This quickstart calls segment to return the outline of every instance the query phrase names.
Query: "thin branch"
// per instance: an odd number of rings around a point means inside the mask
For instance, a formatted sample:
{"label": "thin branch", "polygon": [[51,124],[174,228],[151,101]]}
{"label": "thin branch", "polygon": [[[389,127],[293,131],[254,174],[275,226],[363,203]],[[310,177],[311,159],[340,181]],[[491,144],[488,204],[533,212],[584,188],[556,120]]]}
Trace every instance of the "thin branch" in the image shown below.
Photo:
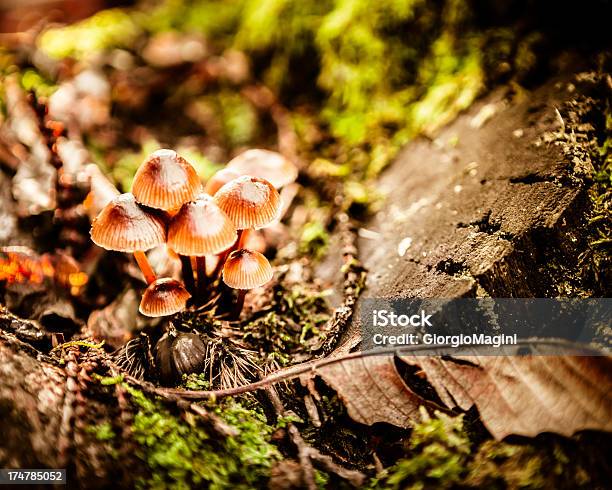
{"label": "thin branch", "polygon": [[[288,422],[287,429],[290,437],[297,450],[299,462],[302,472],[304,487],[310,490],[316,490],[317,486],[315,480],[315,474],[310,457],[311,455],[310,446],[305,442],[296,426],[292,422]],[[275,411],[279,417],[287,417],[287,413],[276,391],[273,387],[267,387],[266,392],[271,403]]]}
{"label": "thin branch", "polygon": [[[173,395],[192,400],[214,399],[243,394],[266,388],[276,383],[296,378],[305,374],[316,375],[318,370],[326,366],[350,360],[379,355],[396,355],[420,353],[427,353],[422,355],[432,356],[441,355],[453,347],[447,344],[437,344],[435,345],[421,345],[356,352],[340,356],[321,359],[295,365],[273,373],[258,381],[249,384],[226,389],[214,390],[188,390],[177,388],[162,388],[156,387],[150,383],[140,381],[128,375],[124,375],[126,380],[148,385],[147,391],[162,396]],[[546,346],[569,350],[566,354],[575,354],[578,350],[584,355],[604,355],[604,353],[591,347],[562,340],[550,339],[527,339],[518,341],[515,347]],[[459,346],[456,352],[466,352],[460,349],[472,346]]]}

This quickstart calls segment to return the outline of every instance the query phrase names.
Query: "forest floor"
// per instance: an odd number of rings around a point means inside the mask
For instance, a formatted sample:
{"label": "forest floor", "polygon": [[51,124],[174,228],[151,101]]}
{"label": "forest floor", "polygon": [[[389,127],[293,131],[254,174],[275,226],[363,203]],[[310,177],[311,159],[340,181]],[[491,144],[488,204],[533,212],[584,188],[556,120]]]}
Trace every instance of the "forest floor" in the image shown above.
{"label": "forest floor", "polygon": [[[281,357],[280,365],[292,365],[325,355],[344,355],[360,343],[359,325],[352,313],[367,270],[366,296],[439,297],[506,297],[606,296],[610,282],[598,246],[597,195],[592,194],[594,176],[598,171],[595,152],[607,135],[605,105],[611,79],[587,72],[558,77],[531,92],[500,88],[479,101],[431,138],[420,138],[406,146],[380,178],[378,189],[385,197],[371,222],[359,224],[346,216],[320,264],[302,259],[287,263],[277,258],[279,276],[271,287],[249,300],[253,311],[273,297],[272,306],[244,323],[253,345]],[[53,310],[40,322],[20,319],[3,310],[0,320],[0,425],[6,441],[0,452],[4,467],[68,467],[81,487],[104,487],[109,484],[153,486],[207,482],[212,485],[250,487],[269,483],[273,489],[337,485],[397,487],[401,484],[530,486],[545,488],[605,485],[610,474],[605,455],[611,441],[605,434],[584,432],[572,438],[549,435],[494,441],[473,408],[464,416],[424,413],[411,431],[386,424],[364,425],[351,420],[337,395],[319,379],[278,385],[279,395],[271,387],[249,394],[196,404],[188,397],[124,375],[90,338],[52,349],[57,331],[66,329],[66,312]],[[25,231],[16,218],[4,185],[3,221],[8,225],[3,244],[12,243]],[[331,319],[319,291],[335,282],[337,292],[327,299],[336,309]],[[187,389],[210,389],[205,378],[192,377],[182,383]],[[27,312],[37,297],[20,292],[20,309]],[[311,333],[302,329],[305,318],[310,319]],[[79,318],[68,318],[79,328]],[[305,287],[295,294],[296,283]],[[406,373],[405,383],[415,381]]]}

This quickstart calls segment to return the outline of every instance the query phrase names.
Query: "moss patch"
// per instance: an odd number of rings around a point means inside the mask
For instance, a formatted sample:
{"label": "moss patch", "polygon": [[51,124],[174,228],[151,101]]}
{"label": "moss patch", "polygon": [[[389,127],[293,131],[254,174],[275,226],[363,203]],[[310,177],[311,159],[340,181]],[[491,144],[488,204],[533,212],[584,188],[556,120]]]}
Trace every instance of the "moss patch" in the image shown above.
{"label": "moss patch", "polygon": [[432,418],[422,409],[423,422],[415,426],[408,444],[409,457],[400,460],[390,468],[374,483],[373,488],[408,489],[415,489],[431,487],[440,488],[449,488],[461,481],[467,470],[466,466],[470,453],[470,442],[463,429],[463,416],[453,417],[440,413]]}
{"label": "moss patch", "polygon": [[295,285],[291,289],[287,289],[281,284],[276,284],[272,292],[272,296],[268,307],[258,313],[254,318],[243,325],[244,341],[259,352],[267,369],[274,369],[295,362],[294,356],[302,357],[307,356],[311,349],[320,343],[322,333],[321,329],[329,318],[329,307],[323,293]]}
{"label": "moss patch", "polygon": [[264,486],[271,467],[280,457],[279,452],[270,442],[272,428],[267,425],[264,416],[258,411],[245,408],[236,401],[230,400],[211,408],[229,424],[238,429],[239,433],[236,437],[223,439],[209,433],[197,417],[187,413],[176,415],[156,401],[150,399],[141,392],[125,384],[136,410],[132,426],[133,437],[139,445],[138,456],[150,470],[149,476],[137,482],[140,488],[192,488],[200,486],[217,489],[230,488],[251,488]]}

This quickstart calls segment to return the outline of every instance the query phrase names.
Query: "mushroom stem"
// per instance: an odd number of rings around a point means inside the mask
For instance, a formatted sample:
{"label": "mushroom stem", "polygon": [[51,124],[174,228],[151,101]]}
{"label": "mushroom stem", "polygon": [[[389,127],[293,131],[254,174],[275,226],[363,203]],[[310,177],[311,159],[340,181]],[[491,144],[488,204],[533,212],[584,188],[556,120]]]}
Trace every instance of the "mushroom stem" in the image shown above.
{"label": "mushroom stem", "polygon": [[248,236],[249,230],[247,229],[243,229],[245,230],[238,230],[238,238],[237,243],[235,248],[238,250],[244,248],[244,245]]}
{"label": "mushroom stem", "polygon": [[206,268],[206,260],[205,256],[197,256],[196,259],[197,288],[197,299],[202,301],[206,288],[207,281]]}
{"label": "mushroom stem", "polygon": [[233,245],[225,251],[218,255],[219,260],[217,264],[213,273],[213,278],[218,278],[220,275],[227,258],[232,251],[236,250],[241,248],[240,245],[245,230],[237,230],[237,238]]}
{"label": "mushroom stem", "polygon": [[135,251],[133,254],[139,267],[143,274],[147,284],[153,283],[156,279],[156,275],[147,258],[145,253],[142,251]]}
{"label": "mushroom stem", "polygon": [[245,289],[239,289],[237,297],[236,302],[234,306],[233,313],[233,315],[232,315],[234,319],[238,319],[243,308],[246,294],[249,291]]}
{"label": "mushroom stem", "polygon": [[223,266],[230,252],[233,248],[233,245],[231,248],[225,251],[218,255],[218,261],[213,273],[212,277],[215,279],[219,277],[223,268]]}
{"label": "mushroom stem", "polygon": [[195,291],[195,284],[193,276],[193,270],[191,265],[191,261],[190,257],[183,255],[179,255],[182,267],[182,274],[184,283],[186,288],[189,293],[193,295]]}

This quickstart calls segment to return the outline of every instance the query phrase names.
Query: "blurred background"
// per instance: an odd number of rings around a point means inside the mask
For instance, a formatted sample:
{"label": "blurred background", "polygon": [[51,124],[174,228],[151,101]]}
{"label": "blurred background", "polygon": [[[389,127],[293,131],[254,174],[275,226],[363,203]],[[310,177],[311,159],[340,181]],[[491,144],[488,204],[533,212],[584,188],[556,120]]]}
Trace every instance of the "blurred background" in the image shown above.
{"label": "blurred background", "polygon": [[48,23],[53,22],[71,23],[89,16],[101,9],[120,6],[127,6],[134,3],[129,1],[87,0],[0,0],[0,32],[6,33],[27,31],[42,22]]}
{"label": "blurred background", "polygon": [[134,171],[143,154],[165,144],[185,151],[205,178],[240,151],[255,146],[276,149],[300,163],[303,175],[341,182],[349,206],[366,209],[377,199],[371,183],[405,143],[419,135],[429,137],[491,88],[504,84],[509,98],[525,97],[525,90],[569,69],[608,66],[610,39],[608,24],[611,0],[593,0],[580,5],[570,1],[505,0],[491,3],[483,0],[298,0],[142,0],[133,2],[114,0],[0,0],[0,71],[47,104],[52,116],[66,124],[70,133],[82,140],[91,157],[120,188],[128,189]]}

